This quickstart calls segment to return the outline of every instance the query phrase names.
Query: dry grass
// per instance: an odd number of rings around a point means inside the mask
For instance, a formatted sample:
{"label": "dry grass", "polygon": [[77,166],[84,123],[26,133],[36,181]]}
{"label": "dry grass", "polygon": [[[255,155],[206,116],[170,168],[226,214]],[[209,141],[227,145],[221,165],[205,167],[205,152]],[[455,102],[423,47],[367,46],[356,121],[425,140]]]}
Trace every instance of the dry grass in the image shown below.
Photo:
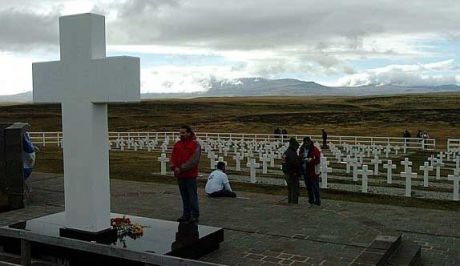
{"label": "dry grass", "polygon": [[[437,147],[445,147],[447,137],[460,137],[460,94],[441,94],[407,95],[372,97],[261,97],[239,98],[204,98],[181,100],[166,100],[144,101],[138,104],[109,105],[109,130],[114,131],[176,131],[181,124],[190,124],[199,132],[272,133],[274,128],[279,127],[286,128],[289,133],[304,134],[319,134],[321,128],[326,128],[330,135],[394,136],[399,138],[406,127],[414,135],[418,129],[427,130],[431,137],[437,138]],[[163,177],[154,173],[159,172],[158,155],[144,152],[111,152],[110,171],[112,178],[169,183],[175,183],[174,178]],[[0,122],[29,122],[33,131],[61,131],[61,110],[59,105],[29,105],[0,106]],[[343,192],[329,190],[324,196],[333,199],[434,208],[458,209],[458,204],[429,200],[411,199]],[[47,147],[38,154],[37,171],[63,173],[61,149]],[[264,193],[285,195],[286,189],[274,186],[257,186],[249,184],[235,184],[235,189]],[[428,155],[420,152],[412,159],[416,161]],[[206,166],[210,163],[204,157],[201,165]]]}
{"label": "dry grass", "polygon": [[[202,98],[182,100],[160,100],[144,101],[138,104],[125,104],[109,105],[109,127],[111,131],[176,131],[181,124],[190,124],[199,132],[229,132],[272,133],[275,127],[286,128],[289,133],[306,134],[320,134],[320,128],[326,128],[330,135],[394,136],[399,138],[406,127],[414,136],[418,129],[426,130],[430,135],[438,140],[437,147],[444,147],[447,137],[460,137],[460,105],[460,94],[426,94],[422,95],[409,95],[370,97],[267,97],[233,98]],[[0,121],[7,122],[21,121],[31,123],[33,131],[61,131],[61,111],[59,105],[11,105],[0,107]]]}

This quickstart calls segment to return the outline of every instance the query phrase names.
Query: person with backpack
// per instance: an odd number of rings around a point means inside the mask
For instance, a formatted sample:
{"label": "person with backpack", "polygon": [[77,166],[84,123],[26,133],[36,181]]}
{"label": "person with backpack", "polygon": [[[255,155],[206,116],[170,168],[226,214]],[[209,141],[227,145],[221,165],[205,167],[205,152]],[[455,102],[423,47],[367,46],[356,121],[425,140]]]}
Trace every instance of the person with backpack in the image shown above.
{"label": "person with backpack", "polygon": [[283,154],[282,159],[282,169],[284,174],[288,189],[288,203],[298,204],[299,190],[300,163],[300,158],[297,153],[297,148],[298,150],[299,145],[298,141],[292,136],[289,141],[289,146]]}
{"label": "person with backpack", "polygon": [[320,206],[321,204],[320,196],[319,191],[319,176],[320,172],[319,168],[320,164],[320,159],[321,155],[319,150],[313,143],[309,136],[303,139],[303,143],[299,151],[300,158],[302,163],[301,172],[304,178],[305,184],[308,194],[310,206],[311,208],[314,204]]}
{"label": "person with backpack", "polygon": [[24,180],[27,180],[30,176],[33,170],[33,168],[35,164],[35,151],[39,149],[34,145],[31,139],[28,131],[25,131],[23,135],[23,149],[22,153],[23,163],[23,174]]}

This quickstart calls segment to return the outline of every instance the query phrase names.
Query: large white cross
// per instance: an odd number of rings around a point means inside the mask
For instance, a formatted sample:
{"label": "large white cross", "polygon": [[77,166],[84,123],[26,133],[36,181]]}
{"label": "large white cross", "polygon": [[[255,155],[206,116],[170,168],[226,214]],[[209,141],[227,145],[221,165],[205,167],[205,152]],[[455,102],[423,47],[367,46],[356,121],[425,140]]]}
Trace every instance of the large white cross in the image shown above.
{"label": "large white cross", "polygon": [[107,103],[122,102],[140,102],[140,58],[128,57],[114,57],[106,58],[105,27],[105,17],[93,14],[82,14],[60,17],[59,21],[60,37],[60,61],[33,63],[33,98],[35,103],[60,103],[62,110],[62,124],[65,141],[63,145],[64,161],[65,214],[67,228],[77,229],[85,231],[96,232],[110,228],[110,192],[109,169],[108,134]]}

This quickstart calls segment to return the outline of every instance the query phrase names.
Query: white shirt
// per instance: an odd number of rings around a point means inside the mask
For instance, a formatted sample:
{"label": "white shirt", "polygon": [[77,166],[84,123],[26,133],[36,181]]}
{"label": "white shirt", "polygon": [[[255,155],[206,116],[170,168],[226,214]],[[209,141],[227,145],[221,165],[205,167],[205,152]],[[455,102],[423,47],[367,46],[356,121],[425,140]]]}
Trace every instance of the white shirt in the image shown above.
{"label": "white shirt", "polygon": [[229,182],[228,177],[225,173],[218,169],[216,170],[215,170],[208,176],[208,180],[206,184],[205,191],[208,194],[210,194],[224,189],[224,186],[226,190],[232,191]]}

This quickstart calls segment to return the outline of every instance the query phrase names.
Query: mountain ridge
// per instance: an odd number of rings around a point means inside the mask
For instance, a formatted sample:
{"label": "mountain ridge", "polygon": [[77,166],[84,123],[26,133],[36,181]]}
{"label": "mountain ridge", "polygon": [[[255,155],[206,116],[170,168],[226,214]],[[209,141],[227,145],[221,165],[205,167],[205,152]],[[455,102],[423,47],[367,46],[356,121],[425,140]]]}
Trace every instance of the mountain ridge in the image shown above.
{"label": "mountain ridge", "polygon": [[[207,91],[187,93],[145,93],[141,94],[141,99],[189,98],[204,97],[242,97],[265,96],[366,96],[389,95],[420,93],[453,92],[460,92],[460,86],[452,84],[448,85],[432,86],[401,86],[395,85],[348,87],[332,87],[326,86],[310,81],[304,81],[296,79],[268,79],[255,77],[253,78],[244,78],[229,80],[211,80],[210,87]],[[32,102],[32,91],[11,95],[0,95],[0,102]]]}

